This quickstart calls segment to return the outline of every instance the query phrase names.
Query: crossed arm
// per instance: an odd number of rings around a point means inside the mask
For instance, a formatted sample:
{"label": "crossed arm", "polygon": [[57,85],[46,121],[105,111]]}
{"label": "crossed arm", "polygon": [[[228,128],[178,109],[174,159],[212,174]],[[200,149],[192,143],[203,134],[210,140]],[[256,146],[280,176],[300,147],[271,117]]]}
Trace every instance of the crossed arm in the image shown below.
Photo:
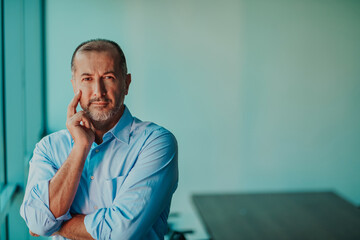
{"label": "crossed arm", "polygon": [[[84,223],[84,219],[85,215],[77,214],[79,215],[73,215],[71,219],[63,223],[59,231],[56,232],[52,235],[60,235],[64,237],[69,239],[84,240],[93,239],[89,233],[86,230]],[[30,229],[29,231],[30,235],[37,237],[40,235],[33,233]]]}
{"label": "crossed arm", "polygon": [[[66,125],[74,140],[74,145],[68,157],[64,163],[52,178],[49,183],[48,189],[49,193],[49,209],[55,218],[58,218],[66,214],[69,210],[75,197],[80,180],[86,158],[89,152],[91,145],[95,138],[91,123],[87,116],[82,111],[77,113],[76,108],[81,96],[80,90],[74,97],[68,106],[67,115],[67,121]],[[69,220],[64,222],[61,227],[60,230],[54,233],[70,239],[93,239],[89,233],[86,230],[84,223],[84,215],[75,215]],[[38,235],[30,230],[30,234],[37,237]]]}
{"label": "crossed arm", "polygon": [[[84,164],[88,151],[75,143],[66,161],[59,167],[55,166],[52,159],[54,159],[53,152],[48,149],[51,139],[47,138],[41,141],[35,150],[30,169],[29,180],[22,207],[21,213],[29,227],[35,234],[44,235],[57,234],[72,239],[107,239],[112,238],[117,239],[121,237],[126,239],[135,237],[140,238],[144,236],[155,222],[166,219],[172,195],[176,188],[178,179],[177,170],[177,147],[176,140],[172,134],[162,128],[153,132],[147,140],[132,169],[121,181],[121,188],[117,189],[116,196],[111,207],[107,208],[101,208],[88,215],[78,215],[70,216],[69,209],[74,198]],[[161,229],[167,226],[161,225]]]}
{"label": "crossed arm", "polygon": [[[74,146],[68,158],[59,170],[51,180],[49,184],[49,207],[55,218],[57,218],[65,214],[69,210],[74,199],[79,182],[86,157],[89,150]],[[84,219],[85,215],[73,215],[71,219],[63,223],[59,231],[54,233],[70,239],[93,239],[89,233],[86,230],[84,223]]]}
{"label": "crossed arm", "polygon": [[[169,206],[172,194],[176,189],[178,177],[177,172],[177,152],[176,141],[172,135],[163,131],[157,131],[154,137],[145,147],[139,156],[134,166],[127,176],[120,181],[121,187],[117,189],[116,196],[113,201],[113,205],[107,208],[101,208],[94,212],[88,215],[77,215],[70,217],[68,213],[54,219],[53,215],[49,210],[47,200],[48,195],[46,191],[48,187],[45,183],[59,172],[55,167],[51,167],[51,161],[46,159],[46,156],[42,155],[40,151],[44,150],[40,143],[30,165],[29,181],[22,208],[22,215],[31,230],[37,234],[42,235],[58,234],[67,238],[74,239],[91,239],[87,232],[95,239],[120,239],[120,237],[127,239],[136,237],[140,238],[144,237],[153,225],[161,219],[166,219]],[[167,227],[161,224],[161,228]]]}
{"label": "crossed arm", "polygon": [[84,222],[85,215],[78,214],[80,215],[73,215],[71,219],[63,223],[63,224],[60,230],[56,233],[54,234],[58,234],[66,238],[72,239],[83,240],[93,239],[89,233],[87,232],[85,227]]}
{"label": "crossed arm", "polygon": [[[49,207],[51,211],[56,218],[61,216],[65,214],[68,210],[73,202],[80,179],[82,171],[86,157],[81,150],[77,151],[75,145],[68,158],[63,165],[55,175],[52,179],[49,184]],[[90,234],[86,231],[84,223],[84,215],[74,215],[70,220],[66,221],[62,225],[59,231],[55,233],[67,238],[72,239],[93,239]]]}
{"label": "crossed arm", "polygon": [[[55,167],[51,167],[51,160],[46,157],[41,151],[47,151],[40,143],[32,160],[29,176],[29,181],[22,208],[22,215],[31,230],[40,235],[49,235],[54,233],[72,239],[86,239],[87,230],[94,239],[107,239],[111,238],[116,239],[121,238],[128,239],[136,237],[140,238],[145,235],[152,226],[161,219],[166,219],[171,197],[177,186],[177,152],[176,141],[172,135],[165,131],[156,131],[156,133],[152,134],[153,138],[145,147],[138,157],[134,166],[127,176],[118,180],[121,187],[117,189],[113,205],[107,208],[101,208],[94,212],[88,215],[76,215],[71,218],[68,213],[54,219],[53,214],[49,211],[47,199],[48,194],[46,191],[48,188],[46,179],[52,179],[59,170]],[[52,153],[46,153],[49,158],[52,157]],[[161,228],[166,227],[161,224]],[[47,144],[47,138],[44,145]]]}

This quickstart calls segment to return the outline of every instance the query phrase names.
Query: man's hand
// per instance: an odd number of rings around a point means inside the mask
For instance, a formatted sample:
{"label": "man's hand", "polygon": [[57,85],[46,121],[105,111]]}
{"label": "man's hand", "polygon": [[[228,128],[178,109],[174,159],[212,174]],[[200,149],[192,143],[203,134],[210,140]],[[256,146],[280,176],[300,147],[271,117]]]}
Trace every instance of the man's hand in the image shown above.
{"label": "man's hand", "polygon": [[91,121],[85,113],[84,111],[76,112],[76,108],[80,100],[81,95],[81,91],[79,90],[74,97],[68,106],[67,115],[67,120],[66,125],[74,141],[74,144],[77,145],[90,148],[95,139],[94,128]]}
{"label": "man's hand", "polygon": [[37,237],[39,237],[39,235],[34,233],[33,232],[29,230],[29,234],[32,236]]}
{"label": "man's hand", "polygon": [[80,100],[81,92],[79,91],[74,97],[68,106],[67,119],[67,127],[74,141],[74,145],[67,159],[49,182],[49,208],[55,218],[57,218],[65,214],[70,208],[75,196],[79,184],[85,161],[95,137],[94,133],[92,129],[92,124],[90,120],[83,111],[76,112],[76,108]]}

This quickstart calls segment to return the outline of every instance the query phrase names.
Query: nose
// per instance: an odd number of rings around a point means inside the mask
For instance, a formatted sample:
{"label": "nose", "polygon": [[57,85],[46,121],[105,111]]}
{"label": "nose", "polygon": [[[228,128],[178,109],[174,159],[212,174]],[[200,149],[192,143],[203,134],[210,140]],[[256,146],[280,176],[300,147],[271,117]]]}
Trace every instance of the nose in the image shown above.
{"label": "nose", "polygon": [[105,95],[106,95],[106,90],[103,80],[100,78],[101,79],[97,79],[95,82],[93,91],[94,97],[101,97]]}

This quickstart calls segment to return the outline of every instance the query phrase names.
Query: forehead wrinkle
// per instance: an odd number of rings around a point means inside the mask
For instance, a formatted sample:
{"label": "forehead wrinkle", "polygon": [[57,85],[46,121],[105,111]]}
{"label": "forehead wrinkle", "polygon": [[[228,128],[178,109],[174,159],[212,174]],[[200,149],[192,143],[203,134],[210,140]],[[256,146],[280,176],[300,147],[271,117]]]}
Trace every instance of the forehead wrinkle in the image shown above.
{"label": "forehead wrinkle", "polygon": [[[104,52],[106,54],[101,57],[92,56],[95,54],[96,55],[103,52],[100,52],[79,52],[76,56],[74,60],[74,72],[79,70],[83,72],[81,75],[96,75],[94,74],[102,75],[107,73],[111,73],[115,74],[116,72],[114,64],[114,60],[110,53],[108,53]],[[104,61],[104,57],[106,57],[106,61]]]}
{"label": "forehead wrinkle", "polygon": [[82,73],[81,76],[91,76],[93,74],[88,73],[84,72],[86,73]]}

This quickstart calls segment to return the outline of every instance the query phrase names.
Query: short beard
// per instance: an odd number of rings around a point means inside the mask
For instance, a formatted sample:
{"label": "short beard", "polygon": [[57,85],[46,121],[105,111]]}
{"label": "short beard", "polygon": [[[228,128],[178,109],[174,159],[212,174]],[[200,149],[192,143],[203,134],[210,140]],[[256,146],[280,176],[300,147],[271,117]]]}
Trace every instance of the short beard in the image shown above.
{"label": "short beard", "polygon": [[110,120],[121,110],[121,105],[122,107],[121,101],[117,103],[119,103],[114,108],[107,112],[97,111],[98,112],[91,111],[89,110],[89,106],[92,102],[97,101],[99,101],[99,99],[94,99],[90,101],[87,107],[83,109],[92,122],[95,129],[101,130],[105,128]]}

